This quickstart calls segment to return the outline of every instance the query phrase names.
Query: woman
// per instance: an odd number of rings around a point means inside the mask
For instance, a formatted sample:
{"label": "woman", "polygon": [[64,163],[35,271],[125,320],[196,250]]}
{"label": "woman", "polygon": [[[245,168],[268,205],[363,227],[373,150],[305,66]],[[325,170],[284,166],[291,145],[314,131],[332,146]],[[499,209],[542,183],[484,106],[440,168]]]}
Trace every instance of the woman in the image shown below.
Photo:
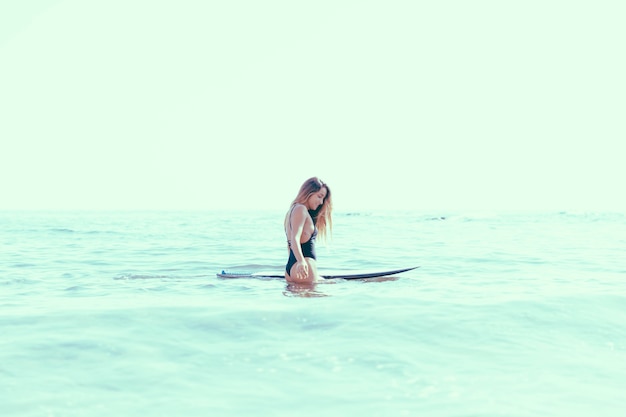
{"label": "woman", "polygon": [[318,232],[323,239],[327,236],[327,230],[332,230],[332,201],[330,187],[316,177],[312,177],[303,183],[285,218],[284,225],[289,251],[289,257],[286,267],[285,277],[288,283],[309,284],[319,279],[316,263],[315,242]]}

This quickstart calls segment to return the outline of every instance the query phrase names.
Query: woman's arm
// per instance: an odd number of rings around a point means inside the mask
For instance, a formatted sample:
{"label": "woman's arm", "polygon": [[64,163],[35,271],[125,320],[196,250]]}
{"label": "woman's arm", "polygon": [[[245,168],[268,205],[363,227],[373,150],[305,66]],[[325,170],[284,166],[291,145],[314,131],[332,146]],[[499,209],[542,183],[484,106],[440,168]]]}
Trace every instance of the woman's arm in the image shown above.
{"label": "woman's arm", "polygon": [[309,272],[308,263],[305,261],[300,242],[304,228],[308,213],[305,207],[301,205],[297,205],[292,212],[290,221],[291,225],[289,236],[290,245],[297,262],[294,266],[295,278],[302,279],[307,277]]}

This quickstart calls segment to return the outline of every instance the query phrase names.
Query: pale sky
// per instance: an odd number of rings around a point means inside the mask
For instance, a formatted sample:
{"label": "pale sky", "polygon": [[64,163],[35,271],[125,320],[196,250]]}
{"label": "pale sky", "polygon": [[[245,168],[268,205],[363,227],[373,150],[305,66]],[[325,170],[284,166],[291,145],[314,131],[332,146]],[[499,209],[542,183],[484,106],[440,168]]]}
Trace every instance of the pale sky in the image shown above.
{"label": "pale sky", "polygon": [[317,174],[332,187],[336,210],[411,209],[626,209],[624,145],[626,137],[626,61],[624,54],[626,3],[620,0],[561,1],[275,0],[200,1],[182,0],[38,0],[0,2],[0,209],[128,209],[287,208],[304,179]]}

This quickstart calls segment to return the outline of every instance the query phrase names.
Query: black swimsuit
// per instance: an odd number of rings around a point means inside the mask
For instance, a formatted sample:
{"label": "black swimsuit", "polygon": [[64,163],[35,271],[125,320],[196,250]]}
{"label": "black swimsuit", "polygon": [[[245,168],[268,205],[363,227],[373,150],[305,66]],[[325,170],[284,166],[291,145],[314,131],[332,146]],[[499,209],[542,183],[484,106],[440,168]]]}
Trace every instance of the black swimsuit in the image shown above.
{"label": "black swimsuit", "polygon": [[[316,259],[315,245],[315,241],[318,231],[316,226],[314,224],[314,229],[313,233],[309,239],[305,242],[301,244],[302,253],[305,258],[307,257],[309,258]],[[286,272],[291,276],[291,270],[293,266],[298,262],[293,251],[291,248],[291,243],[292,242],[288,241],[289,248],[290,248],[288,261],[286,265]],[[290,214],[289,225],[291,229],[291,212]],[[313,216],[312,219],[316,219]],[[311,211],[308,213],[311,214]]]}

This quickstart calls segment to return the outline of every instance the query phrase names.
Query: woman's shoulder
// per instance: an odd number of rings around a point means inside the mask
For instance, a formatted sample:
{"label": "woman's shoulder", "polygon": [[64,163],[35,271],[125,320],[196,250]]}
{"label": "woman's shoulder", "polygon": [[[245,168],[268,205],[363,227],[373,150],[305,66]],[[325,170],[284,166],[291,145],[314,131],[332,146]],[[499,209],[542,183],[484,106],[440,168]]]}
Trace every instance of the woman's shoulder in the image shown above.
{"label": "woman's shoulder", "polygon": [[298,217],[302,217],[307,214],[308,214],[308,211],[305,205],[299,203],[295,203],[291,208],[290,211],[290,215],[295,215]]}

